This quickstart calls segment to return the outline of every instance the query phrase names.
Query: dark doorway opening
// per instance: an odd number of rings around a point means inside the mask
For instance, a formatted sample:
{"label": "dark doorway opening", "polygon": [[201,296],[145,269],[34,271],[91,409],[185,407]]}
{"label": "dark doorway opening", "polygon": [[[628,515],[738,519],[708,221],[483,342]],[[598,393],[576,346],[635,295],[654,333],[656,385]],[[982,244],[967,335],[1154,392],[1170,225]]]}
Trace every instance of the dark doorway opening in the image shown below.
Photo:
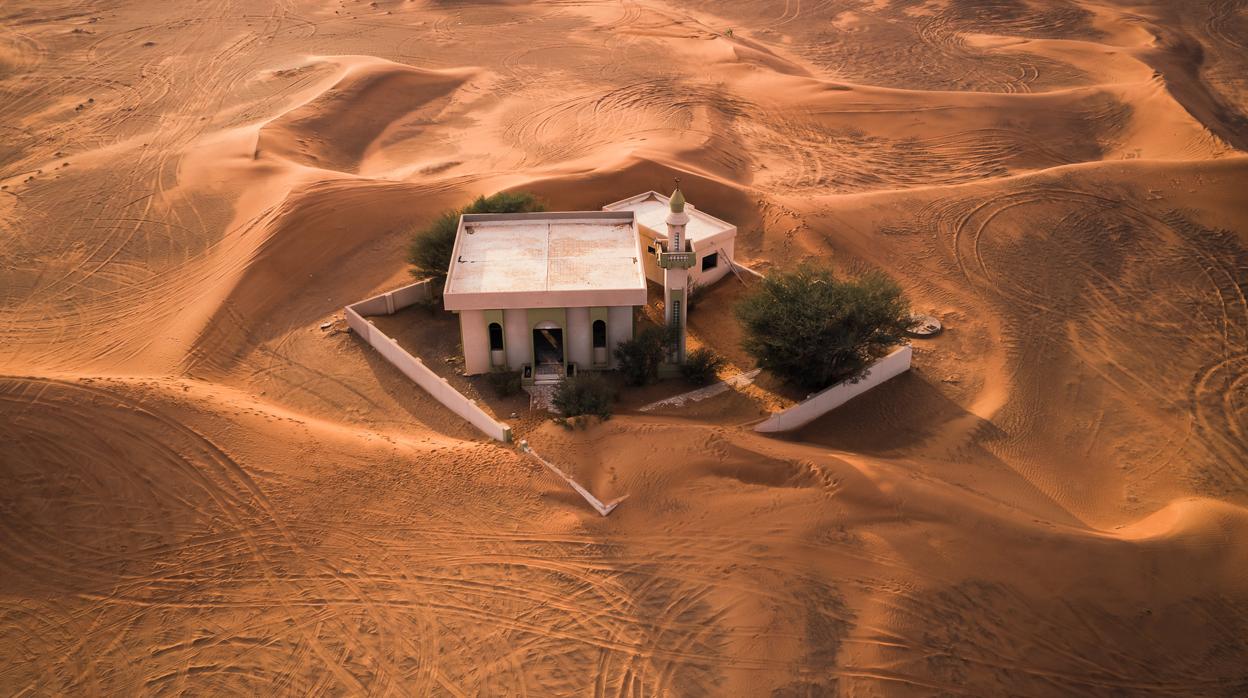
{"label": "dark doorway opening", "polygon": [[534,354],[534,362],[539,365],[549,365],[562,364],[564,360],[564,354],[562,330],[558,328],[551,329],[537,329],[533,330]]}
{"label": "dark doorway opening", "polygon": [[607,344],[607,332],[606,323],[600,319],[592,322],[592,344],[593,348],[606,348]]}

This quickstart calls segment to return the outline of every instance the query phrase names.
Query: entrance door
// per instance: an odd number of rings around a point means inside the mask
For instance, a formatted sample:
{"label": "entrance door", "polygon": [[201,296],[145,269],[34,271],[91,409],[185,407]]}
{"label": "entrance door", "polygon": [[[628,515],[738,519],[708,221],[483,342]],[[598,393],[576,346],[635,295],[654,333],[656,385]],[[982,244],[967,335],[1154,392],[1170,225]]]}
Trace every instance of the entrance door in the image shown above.
{"label": "entrance door", "polygon": [[539,329],[533,330],[534,361],[537,374],[551,374],[562,375],[564,359],[563,337],[561,328]]}

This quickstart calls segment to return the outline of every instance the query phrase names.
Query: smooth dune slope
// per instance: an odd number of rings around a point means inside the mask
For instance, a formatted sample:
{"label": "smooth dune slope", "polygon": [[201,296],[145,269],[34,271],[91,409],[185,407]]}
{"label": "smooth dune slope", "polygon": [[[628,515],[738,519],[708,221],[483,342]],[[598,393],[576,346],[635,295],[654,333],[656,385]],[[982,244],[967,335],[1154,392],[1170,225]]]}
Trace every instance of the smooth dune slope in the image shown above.
{"label": "smooth dune slope", "polygon": [[[1039,0],[441,2],[429,0],[116,3],[11,0],[0,9],[0,685],[13,694],[740,695],[1213,695],[1248,694],[1248,17],[1244,2]],[[784,397],[767,382],[683,408],[642,413],[627,408],[683,389],[674,385],[631,397],[611,421],[573,432],[521,412],[515,431],[603,498],[630,497],[607,519],[514,449],[485,441],[368,348],[337,321],[342,305],[408,281],[404,248],[411,230],[480,193],[527,188],[556,209],[593,208],[647,189],[666,189],[676,175],[695,206],[738,224],[737,258],[764,272],[816,257],[846,272],[878,267],[900,279],[916,309],[941,316],[947,332],[915,346],[915,370],[791,435],[763,438],[748,425]],[[732,276],[705,294],[689,317],[693,336],[748,370],[730,308],[742,287]]]}

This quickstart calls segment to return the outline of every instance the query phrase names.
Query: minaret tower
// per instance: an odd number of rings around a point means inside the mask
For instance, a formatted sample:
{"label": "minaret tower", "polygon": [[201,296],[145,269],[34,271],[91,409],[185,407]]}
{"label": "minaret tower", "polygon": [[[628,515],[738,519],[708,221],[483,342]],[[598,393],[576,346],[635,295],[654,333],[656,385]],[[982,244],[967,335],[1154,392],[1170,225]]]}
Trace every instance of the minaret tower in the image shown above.
{"label": "minaret tower", "polygon": [[685,359],[687,298],[689,269],[694,265],[695,255],[687,241],[685,229],[690,217],[684,212],[685,198],[679,187],[679,178],[676,178],[674,191],[670,199],[670,211],[666,218],[668,240],[664,251],[659,254],[659,265],[664,271],[664,303],[666,324],[672,329],[675,339],[675,346],[671,356],[672,363],[683,364]]}

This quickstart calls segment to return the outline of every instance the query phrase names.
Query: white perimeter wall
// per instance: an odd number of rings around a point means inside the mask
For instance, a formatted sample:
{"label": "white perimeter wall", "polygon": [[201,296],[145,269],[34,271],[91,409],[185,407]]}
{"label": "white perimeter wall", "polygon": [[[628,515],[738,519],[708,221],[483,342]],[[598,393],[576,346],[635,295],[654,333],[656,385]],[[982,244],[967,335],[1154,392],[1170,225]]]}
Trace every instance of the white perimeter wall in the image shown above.
{"label": "white perimeter wall", "polygon": [[783,411],[775,413],[754,427],[758,432],[780,432],[794,430],[811,422],[832,410],[909,369],[911,364],[912,346],[904,345],[872,364],[866,375],[854,381],[847,381],[833,385],[808,399]]}
{"label": "white perimeter wall", "polygon": [[[508,426],[495,420],[478,406],[475,401],[467,398],[425,365],[420,359],[409,354],[378,328],[366,320],[362,315],[389,314],[430,296],[427,279],[346,307],[345,314],[349,327],[391,363],[446,407],[472,424],[488,436],[500,441],[509,441],[512,435]],[[485,343],[487,361],[488,366],[488,343]]]}

